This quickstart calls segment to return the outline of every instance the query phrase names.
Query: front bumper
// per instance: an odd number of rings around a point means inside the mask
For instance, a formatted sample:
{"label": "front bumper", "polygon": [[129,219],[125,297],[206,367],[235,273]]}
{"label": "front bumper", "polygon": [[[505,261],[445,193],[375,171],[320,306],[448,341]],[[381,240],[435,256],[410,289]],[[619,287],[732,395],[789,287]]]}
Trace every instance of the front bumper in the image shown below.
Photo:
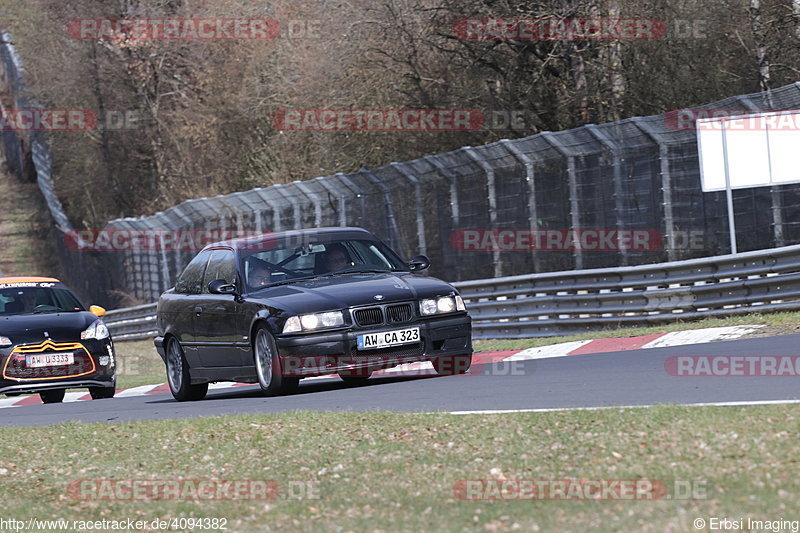
{"label": "front bumper", "polygon": [[[71,341],[67,343],[54,342],[55,345],[64,344],[71,344],[82,347],[71,350],[76,361],[73,365],[27,368],[24,349],[32,345],[8,347],[0,350],[0,394],[18,394],[39,392],[45,390],[96,387],[112,387],[116,385],[116,356],[111,338],[102,340],[93,340]],[[52,351],[57,354],[62,351],[51,347],[43,346],[41,352],[26,352],[32,354]],[[100,356],[108,356],[109,362],[105,365],[100,364]]]}
{"label": "front bumper", "polygon": [[[472,355],[471,330],[471,318],[466,314],[427,318],[405,323],[366,328],[354,328],[339,331],[275,336],[282,365],[282,374],[286,376],[304,377],[334,373],[341,371],[376,370],[410,362],[425,361],[444,356]],[[408,328],[419,327],[421,339],[420,343],[373,350],[357,350],[357,336],[361,334]]]}

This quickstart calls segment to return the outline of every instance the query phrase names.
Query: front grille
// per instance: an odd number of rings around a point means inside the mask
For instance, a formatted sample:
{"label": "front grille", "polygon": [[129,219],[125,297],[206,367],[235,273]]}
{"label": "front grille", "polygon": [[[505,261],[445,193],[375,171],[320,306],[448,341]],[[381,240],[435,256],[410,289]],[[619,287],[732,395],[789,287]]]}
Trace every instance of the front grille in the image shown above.
{"label": "front grille", "polygon": [[407,322],[411,320],[413,316],[412,308],[411,304],[405,303],[407,304],[392,305],[386,307],[386,311],[387,319],[389,323]]}
{"label": "front grille", "polygon": [[404,345],[374,350],[381,356],[392,356],[396,357],[413,356],[423,355],[424,351],[423,344],[419,342],[418,344]]}
{"label": "front grille", "polygon": [[366,326],[379,324],[383,324],[383,315],[381,307],[372,307],[370,308],[357,309],[354,313],[355,320],[359,326]]}
{"label": "front grille", "polygon": [[353,346],[351,351],[352,355],[346,356],[342,358],[347,364],[354,364],[368,362],[373,362],[388,361],[395,357],[420,356],[424,354],[424,346],[422,342],[419,343],[371,350],[358,351],[357,346]]}
{"label": "front grille", "polygon": [[[49,339],[35,345],[21,345],[16,347],[8,357],[3,369],[3,377],[7,379],[27,380],[58,379],[69,377],[74,377],[91,373],[95,371],[95,364],[88,352],[81,343],[57,343]],[[67,354],[72,353],[74,362],[71,364],[28,368],[26,361],[26,355],[40,355],[49,353]]]}

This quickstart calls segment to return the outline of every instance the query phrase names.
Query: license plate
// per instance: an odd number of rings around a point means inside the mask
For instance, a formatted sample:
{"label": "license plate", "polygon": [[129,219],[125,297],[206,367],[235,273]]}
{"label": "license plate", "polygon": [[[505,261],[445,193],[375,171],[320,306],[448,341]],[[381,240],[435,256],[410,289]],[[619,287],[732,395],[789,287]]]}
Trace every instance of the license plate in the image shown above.
{"label": "license plate", "polygon": [[408,344],[418,343],[420,340],[419,328],[407,328],[407,329],[361,334],[357,336],[358,350],[364,350],[375,349]]}
{"label": "license plate", "polygon": [[26,355],[26,366],[29,368],[68,365],[74,364],[74,355],[71,353],[61,353],[59,354],[48,354]]}

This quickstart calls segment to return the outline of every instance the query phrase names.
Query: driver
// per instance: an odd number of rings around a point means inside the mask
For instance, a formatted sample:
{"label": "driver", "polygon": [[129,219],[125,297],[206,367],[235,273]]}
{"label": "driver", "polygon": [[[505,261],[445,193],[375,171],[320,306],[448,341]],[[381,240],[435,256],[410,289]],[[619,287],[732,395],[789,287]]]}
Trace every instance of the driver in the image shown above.
{"label": "driver", "polygon": [[334,243],[326,247],[324,262],[325,268],[329,271],[336,271],[351,265],[353,265],[345,248],[341,243]]}
{"label": "driver", "polygon": [[271,273],[269,269],[263,261],[257,259],[250,261],[249,265],[248,284],[252,289],[258,289],[267,286],[271,281]]}

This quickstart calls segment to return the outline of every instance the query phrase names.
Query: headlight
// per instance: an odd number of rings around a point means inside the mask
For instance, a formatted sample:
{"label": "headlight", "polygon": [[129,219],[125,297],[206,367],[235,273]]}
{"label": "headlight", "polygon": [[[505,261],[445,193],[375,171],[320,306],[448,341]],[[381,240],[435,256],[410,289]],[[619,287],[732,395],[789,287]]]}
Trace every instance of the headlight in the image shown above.
{"label": "headlight", "polygon": [[451,313],[457,311],[464,311],[465,307],[463,301],[460,296],[444,296],[437,298],[420,300],[420,311],[422,315],[430,315]]}
{"label": "headlight", "polygon": [[107,327],[102,321],[98,319],[89,326],[85,331],[81,332],[81,339],[92,339],[101,340],[109,337],[109,332]]}
{"label": "headlight", "polygon": [[5,347],[10,346],[13,344],[11,340],[7,337],[3,336],[0,336],[0,347]]}
{"label": "headlight", "polygon": [[283,333],[294,333],[302,331],[312,331],[327,328],[336,327],[344,325],[344,319],[342,311],[336,311],[296,316],[290,317],[286,322],[283,329]]}

